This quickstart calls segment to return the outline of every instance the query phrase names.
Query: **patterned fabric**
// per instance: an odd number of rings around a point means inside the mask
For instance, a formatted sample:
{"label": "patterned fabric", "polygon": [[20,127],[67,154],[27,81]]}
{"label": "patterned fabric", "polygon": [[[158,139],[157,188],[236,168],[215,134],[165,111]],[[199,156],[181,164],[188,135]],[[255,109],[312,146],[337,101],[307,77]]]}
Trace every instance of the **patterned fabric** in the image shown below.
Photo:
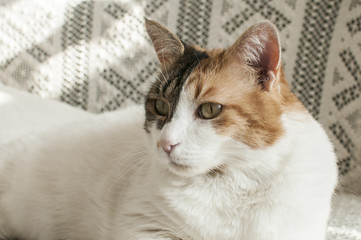
{"label": "patterned fabric", "polygon": [[37,94],[44,98],[57,99],[73,106],[97,113],[115,110],[133,104],[142,104],[149,84],[154,78],[158,65],[153,48],[143,26],[144,16],[158,20],[167,26],[186,42],[198,44],[205,47],[225,47],[231,44],[251,25],[262,19],[270,19],[276,24],[280,31],[283,58],[286,76],[294,91],[316,119],[320,121],[332,139],[339,160],[338,164],[344,189],[361,194],[361,18],[361,0],[282,0],[278,1],[256,0],[175,0],[101,1],[67,0],[52,1],[40,0],[8,0],[0,2],[0,81],[7,85]]}

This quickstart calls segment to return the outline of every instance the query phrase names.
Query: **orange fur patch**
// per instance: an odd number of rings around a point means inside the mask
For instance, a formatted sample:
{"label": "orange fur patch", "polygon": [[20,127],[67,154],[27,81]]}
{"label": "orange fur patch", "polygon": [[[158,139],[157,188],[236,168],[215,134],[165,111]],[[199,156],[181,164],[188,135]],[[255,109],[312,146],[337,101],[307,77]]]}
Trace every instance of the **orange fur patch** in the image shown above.
{"label": "orange fur patch", "polygon": [[284,131],[281,121],[281,116],[284,111],[307,111],[290,90],[284,76],[282,68],[278,71],[276,83],[270,91],[265,91],[257,82],[257,71],[245,64],[236,63],[227,57],[227,52],[224,50],[207,51],[209,58],[202,60],[200,64],[196,67],[190,75],[186,83],[186,87],[195,102],[199,105],[206,102],[211,102],[223,104],[223,109],[220,115],[213,119],[207,120],[212,122],[218,134],[229,136],[248,145],[253,148],[262,148],[274,144],[282,135]]}

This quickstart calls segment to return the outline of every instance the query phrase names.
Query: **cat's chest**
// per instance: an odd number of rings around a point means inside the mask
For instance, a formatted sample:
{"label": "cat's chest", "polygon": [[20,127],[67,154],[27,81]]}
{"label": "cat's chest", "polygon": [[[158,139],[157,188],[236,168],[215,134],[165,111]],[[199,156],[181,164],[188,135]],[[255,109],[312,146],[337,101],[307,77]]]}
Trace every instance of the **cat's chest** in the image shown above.
{"label": "cat's chest", "polygon": [[[180,227],[187,230],[192,239],[238,239],[242,236],[251,236],[258,237],[257,232],[260,232],[258,228],[261,225],[265,226],[262,221],[270,222],[270,211],[272,207],[272,200],[270,200],[270,192],[259,192],[247,195],[239,190],[231,187],[227,187],[224,182],[213,182],[211,181],[199,183],[184,183],[175,181],[164,185],[159,194],[161,194],[162,204],[165,209],[171,209],[171,214],[178,216],[174,218],[168,220],[175,221],[173,226]],[[267,232],[270,237],[274,232],[271,225],[268,230],[263,229],[263,232]]]}

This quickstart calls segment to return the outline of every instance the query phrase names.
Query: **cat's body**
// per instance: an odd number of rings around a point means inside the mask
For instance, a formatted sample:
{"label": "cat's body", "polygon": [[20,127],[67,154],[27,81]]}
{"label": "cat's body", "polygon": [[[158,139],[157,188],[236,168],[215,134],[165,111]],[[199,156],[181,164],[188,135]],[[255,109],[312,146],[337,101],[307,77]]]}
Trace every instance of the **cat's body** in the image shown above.
{"label": "cat's body", "polygon": [[[337,179],[336,161],[331,144],[322,128],[309,114],[288,89],[279,64],[280,53],[273,26],[269,23],[262,23],[247,32],[228,50],[205,51],[199,48],[185,46],[173,35],[156,23],[147,21],[147,29],[155,46],[165,77],[153,85],[148,95],[145,110],[134,108],[121,112],[96,117],[88,123],[71,126],[72,130],[68,131],[66,127],[17,140],[0,147],[0,236],[39,240],[78,239],[106,239],[129,240],[133,239],[232,240],[323,240],[330,207],[330,202]],[[254,64],[237,63],[236,57],[243,57],[236,49],[240,46],[248,51],[248,63],[259,54],[261,73],[256,75]]]}
{"label": "cat's body", "polygon": [[[326,137],[316,122],[307,115],[291,113],[284,117],[289,133],[303,136],[299,140],[285,139],[277,146],[254,153],[246,149],[241,155],[253,154],[257,156],[284,166],[261,179],[257,172],[244,173],[242,169],[233,169],[232,174],[226,177],[216,173],[191,179],[174,176],[163,168],[149,162],[149,155],[144,152],[146,134],[142,130],[144,115],[138,107],[122,112],[100,117],[92,123],[74,127],[76,132],[69,133],[61,129],[44,133],[35,138],[31,136],[2,147],[1,190],[1,220],[14,227],[13,231],[20,237],[30,236],[30,239],[137,239],[135,233],[139,232],[139,239],[150,239],[158,235],[157,229],[166,236],[176,236],[186,239],[322,239],[330,205],[322,204],[329,201],[331,184],[320,185],[334,180],[331,175],[321,173],[333,171],[326,157],[333,158],[329,151],[331,146],[320,146],[318,142],[324,142]],[[319,156],[307,156],[308,152],[318,151]],[[2,163],[7,154],[12,155],[7,160],[7,164]],[[321,217],[323,225],[318,225]]]}

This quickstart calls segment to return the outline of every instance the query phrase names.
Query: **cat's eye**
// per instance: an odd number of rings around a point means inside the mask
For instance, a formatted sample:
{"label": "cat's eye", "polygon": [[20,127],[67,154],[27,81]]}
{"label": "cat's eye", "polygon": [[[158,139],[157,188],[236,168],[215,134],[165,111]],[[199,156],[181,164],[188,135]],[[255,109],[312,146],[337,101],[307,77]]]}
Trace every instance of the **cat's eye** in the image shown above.
{"label": "cat's eye", "polygon": [[199,106],[199,108],[198,112],[199,116],[205,119],[211,119],[216,117],[221,113],[222,109],[222,105],[217,103],[204,103]]}
{"label": "cat's eye", "polygon": [[158,98],[155,102],[155,108],[158,114],[163,116],[167,116],[168,115],[169,107],[167,103],[166,102],[159,99]]}

